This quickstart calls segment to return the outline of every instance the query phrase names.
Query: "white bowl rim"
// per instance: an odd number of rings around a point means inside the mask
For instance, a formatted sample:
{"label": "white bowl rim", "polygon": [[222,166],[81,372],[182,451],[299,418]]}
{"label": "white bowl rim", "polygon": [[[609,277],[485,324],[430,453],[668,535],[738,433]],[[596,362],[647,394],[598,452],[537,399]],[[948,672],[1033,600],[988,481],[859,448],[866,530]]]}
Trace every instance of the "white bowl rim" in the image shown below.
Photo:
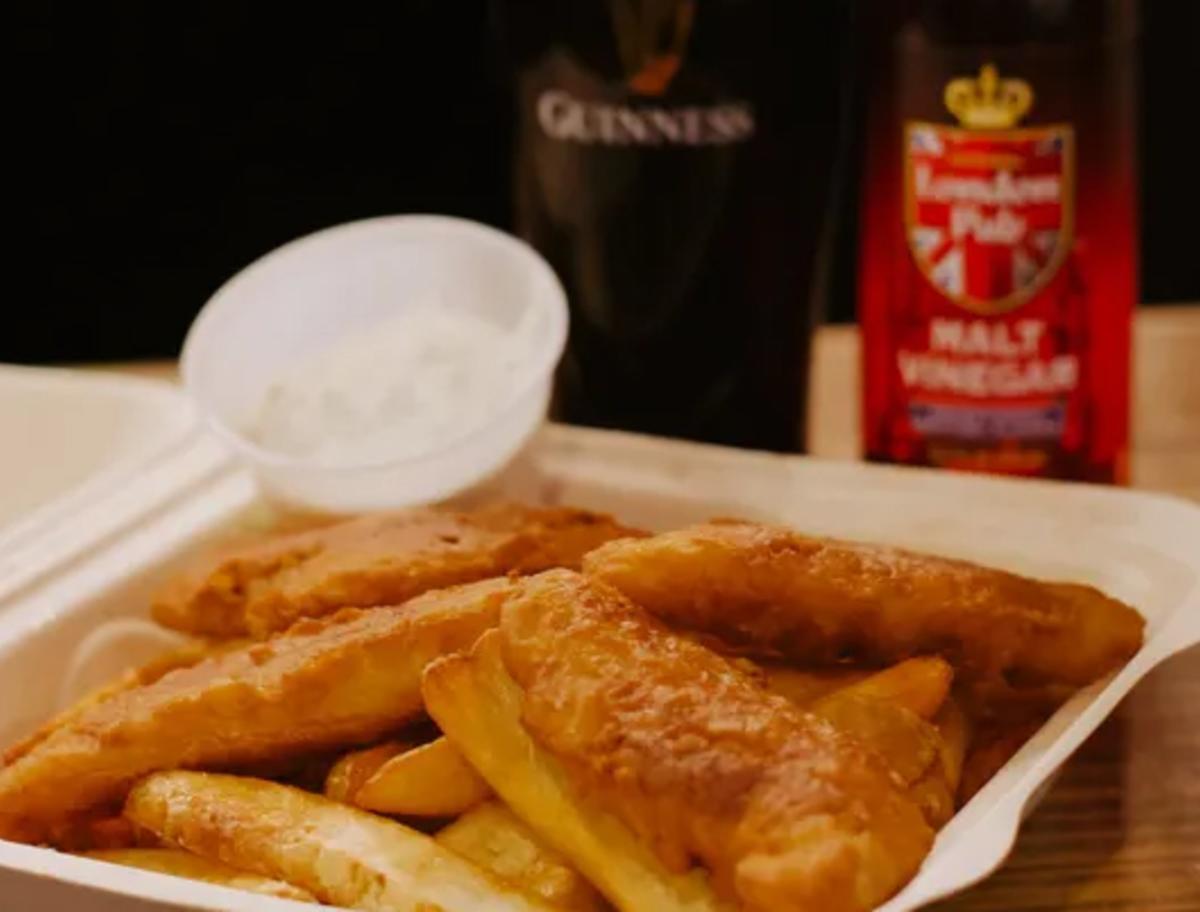
{"label": "white bowl rim", "polygon": [[[528,243],[504,231],[473,220],[448,215],[416,213],[372,217],[334,225],[289,241],[256,259],[225,281],[200,309],[185,338],[180,355],[180,370],[183,386],[205,425],[233,448],[249,455],[255,463],[281,469],[299,469],[329,473],[381,470],[422,461],[462,447],[500,423],[550,377],[565,350],[569,319],[565,291],[552,267]],[[553,294],[547,296],[552,335],[550,343],[527,360],[524,371],[505,399],[483,419],[431,448],[389,458],[357,461],[327,461],[289,455],[262,446],[217,415],[197,392],[198,350],[205,344],[207,328],[235,301],[229,293],[234,286],[286,256],[294,256],[301,248],[348,234],[402,226],[419,230],[426,229],[456,232],[505,247],[518,257],[523,258],[542,279],[548,281]]]}

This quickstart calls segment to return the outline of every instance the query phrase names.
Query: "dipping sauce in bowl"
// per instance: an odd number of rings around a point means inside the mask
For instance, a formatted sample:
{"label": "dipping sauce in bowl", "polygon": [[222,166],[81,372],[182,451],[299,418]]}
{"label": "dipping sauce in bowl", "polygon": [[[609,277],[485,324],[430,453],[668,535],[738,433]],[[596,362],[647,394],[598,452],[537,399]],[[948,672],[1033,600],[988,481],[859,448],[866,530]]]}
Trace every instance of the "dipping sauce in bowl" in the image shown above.
{"label": "dipping sauce in bowl", "polygon": [[328,348],[289,367],[268,387],[256,418],[246,433],[267,450],[329,464],[409,457],[448,445],[465,428],[481,425],[502,403],[507,392],[518,381],[521,366],[529,359],[536,340],[529,331],[502,332],[487,320],[433,301],[419,304],[371,329],[351,333]]}
{"label": "dipping sauce in bowl", "polygon": [[185,385],[210,427],[256,472],[266,494],[298,506],[333,512],[392,508],[441,499],[473,485],[504,465],[545,418],[554,370],[566,341],[567,313],[564,293],[549,266],[527,245],[501,232],[469,221],[435,216],[398,216],[345,224],[292,242],[253,263],[223,286],[199,314],[184,345],[182,369]]}

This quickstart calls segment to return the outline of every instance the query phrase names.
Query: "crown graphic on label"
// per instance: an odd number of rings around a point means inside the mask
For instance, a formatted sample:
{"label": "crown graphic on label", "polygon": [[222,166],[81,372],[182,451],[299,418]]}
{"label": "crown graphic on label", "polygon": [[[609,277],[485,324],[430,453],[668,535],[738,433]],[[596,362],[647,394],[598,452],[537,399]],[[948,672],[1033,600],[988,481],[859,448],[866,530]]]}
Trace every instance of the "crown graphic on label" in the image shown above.
{"label": "crown graphic on label", "polygon": [[1012,78],[1000,79],[995,64],[986,64],[981,67],[978,77],[962,77],[951,80],[945,87],[944,102],[948,110],[956,116],[962,126],[986,129],[1000,129],[1013,127],[1025,115],[1033,104],[1034,94],[1030,85],[1023,80]]}

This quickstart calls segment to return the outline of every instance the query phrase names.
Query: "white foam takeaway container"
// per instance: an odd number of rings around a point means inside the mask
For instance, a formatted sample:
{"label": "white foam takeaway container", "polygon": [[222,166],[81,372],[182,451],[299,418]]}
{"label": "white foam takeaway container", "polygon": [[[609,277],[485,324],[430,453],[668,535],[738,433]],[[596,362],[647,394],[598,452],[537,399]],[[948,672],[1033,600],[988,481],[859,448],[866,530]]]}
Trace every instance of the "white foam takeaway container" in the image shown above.
{"label": "white foam takeaway container", "polygon": [[[883,909],[905,912],[962,889],[1000,866],[1029,807],[1059,767],[1139,679],[1167,656],[1200,641],[1200,507],[1176,499],[1115,489],[1007,480],[753,453],[615,433],[548,426],[515,463],[471,498],[499,495],[544,503],[569,503],[613,512],[629,522],[659,529],[720,514],[789,523],[810,532],[879,541],[967,558],[1037,576],[1090,582],[1137,606],[1148,620],[1146,645],[1124,669],[1076,695],[944,829],[917,877]],[[184,399],[169,389],[107,378],[69,379],[79,396],[117,397],[129,411],[125,437],[103,445],[120,458],[101,460],[90,474],[72,462],[61,483],[66,497],[52,503],[22,502],[23,519],[0,526],[0,743],[19,736],[99,679],[162,648],[162,637],[145,622],[149,594],[184,555],[232,528],[262,519],[262,502],[253,481],[220,447],[193,428]],[[158,912],[168,909],[270,912],[309,907],[0,841],[0,908],[7,912]],[[56,459],[34,436],[19,459],[7,452],[0,497],[21,497],[21,485]],[[25,406],[5,391],[0,376],[0,425]]]}

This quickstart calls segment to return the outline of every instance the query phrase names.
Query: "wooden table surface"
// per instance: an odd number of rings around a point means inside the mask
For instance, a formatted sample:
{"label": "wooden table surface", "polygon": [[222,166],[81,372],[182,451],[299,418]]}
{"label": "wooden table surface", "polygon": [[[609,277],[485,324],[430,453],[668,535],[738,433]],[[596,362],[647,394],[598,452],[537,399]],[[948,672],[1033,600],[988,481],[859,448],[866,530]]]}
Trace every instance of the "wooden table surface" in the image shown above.
{"label": "wooden table surface", "polygon": [[[1175,656],[1146,677],[1067,765],[1060,779],[1023,827],[1012,856],[998,873],[965,893],[935,907],[941,912],[1048,912],[1066,910],[1097,912],[1200,912],[1200,647]],[[1200,501],[1200,307],[1142,310],[1136,323],[1135,350],[1133,484],[1138,487],[1169,492]],[[857,458],[859,449],[858,336],[853,327],[827,327],[817,334],[809,438],[815,455],[838,459]],[[107,365],[123,372],[172,377],[173,364]]]}

